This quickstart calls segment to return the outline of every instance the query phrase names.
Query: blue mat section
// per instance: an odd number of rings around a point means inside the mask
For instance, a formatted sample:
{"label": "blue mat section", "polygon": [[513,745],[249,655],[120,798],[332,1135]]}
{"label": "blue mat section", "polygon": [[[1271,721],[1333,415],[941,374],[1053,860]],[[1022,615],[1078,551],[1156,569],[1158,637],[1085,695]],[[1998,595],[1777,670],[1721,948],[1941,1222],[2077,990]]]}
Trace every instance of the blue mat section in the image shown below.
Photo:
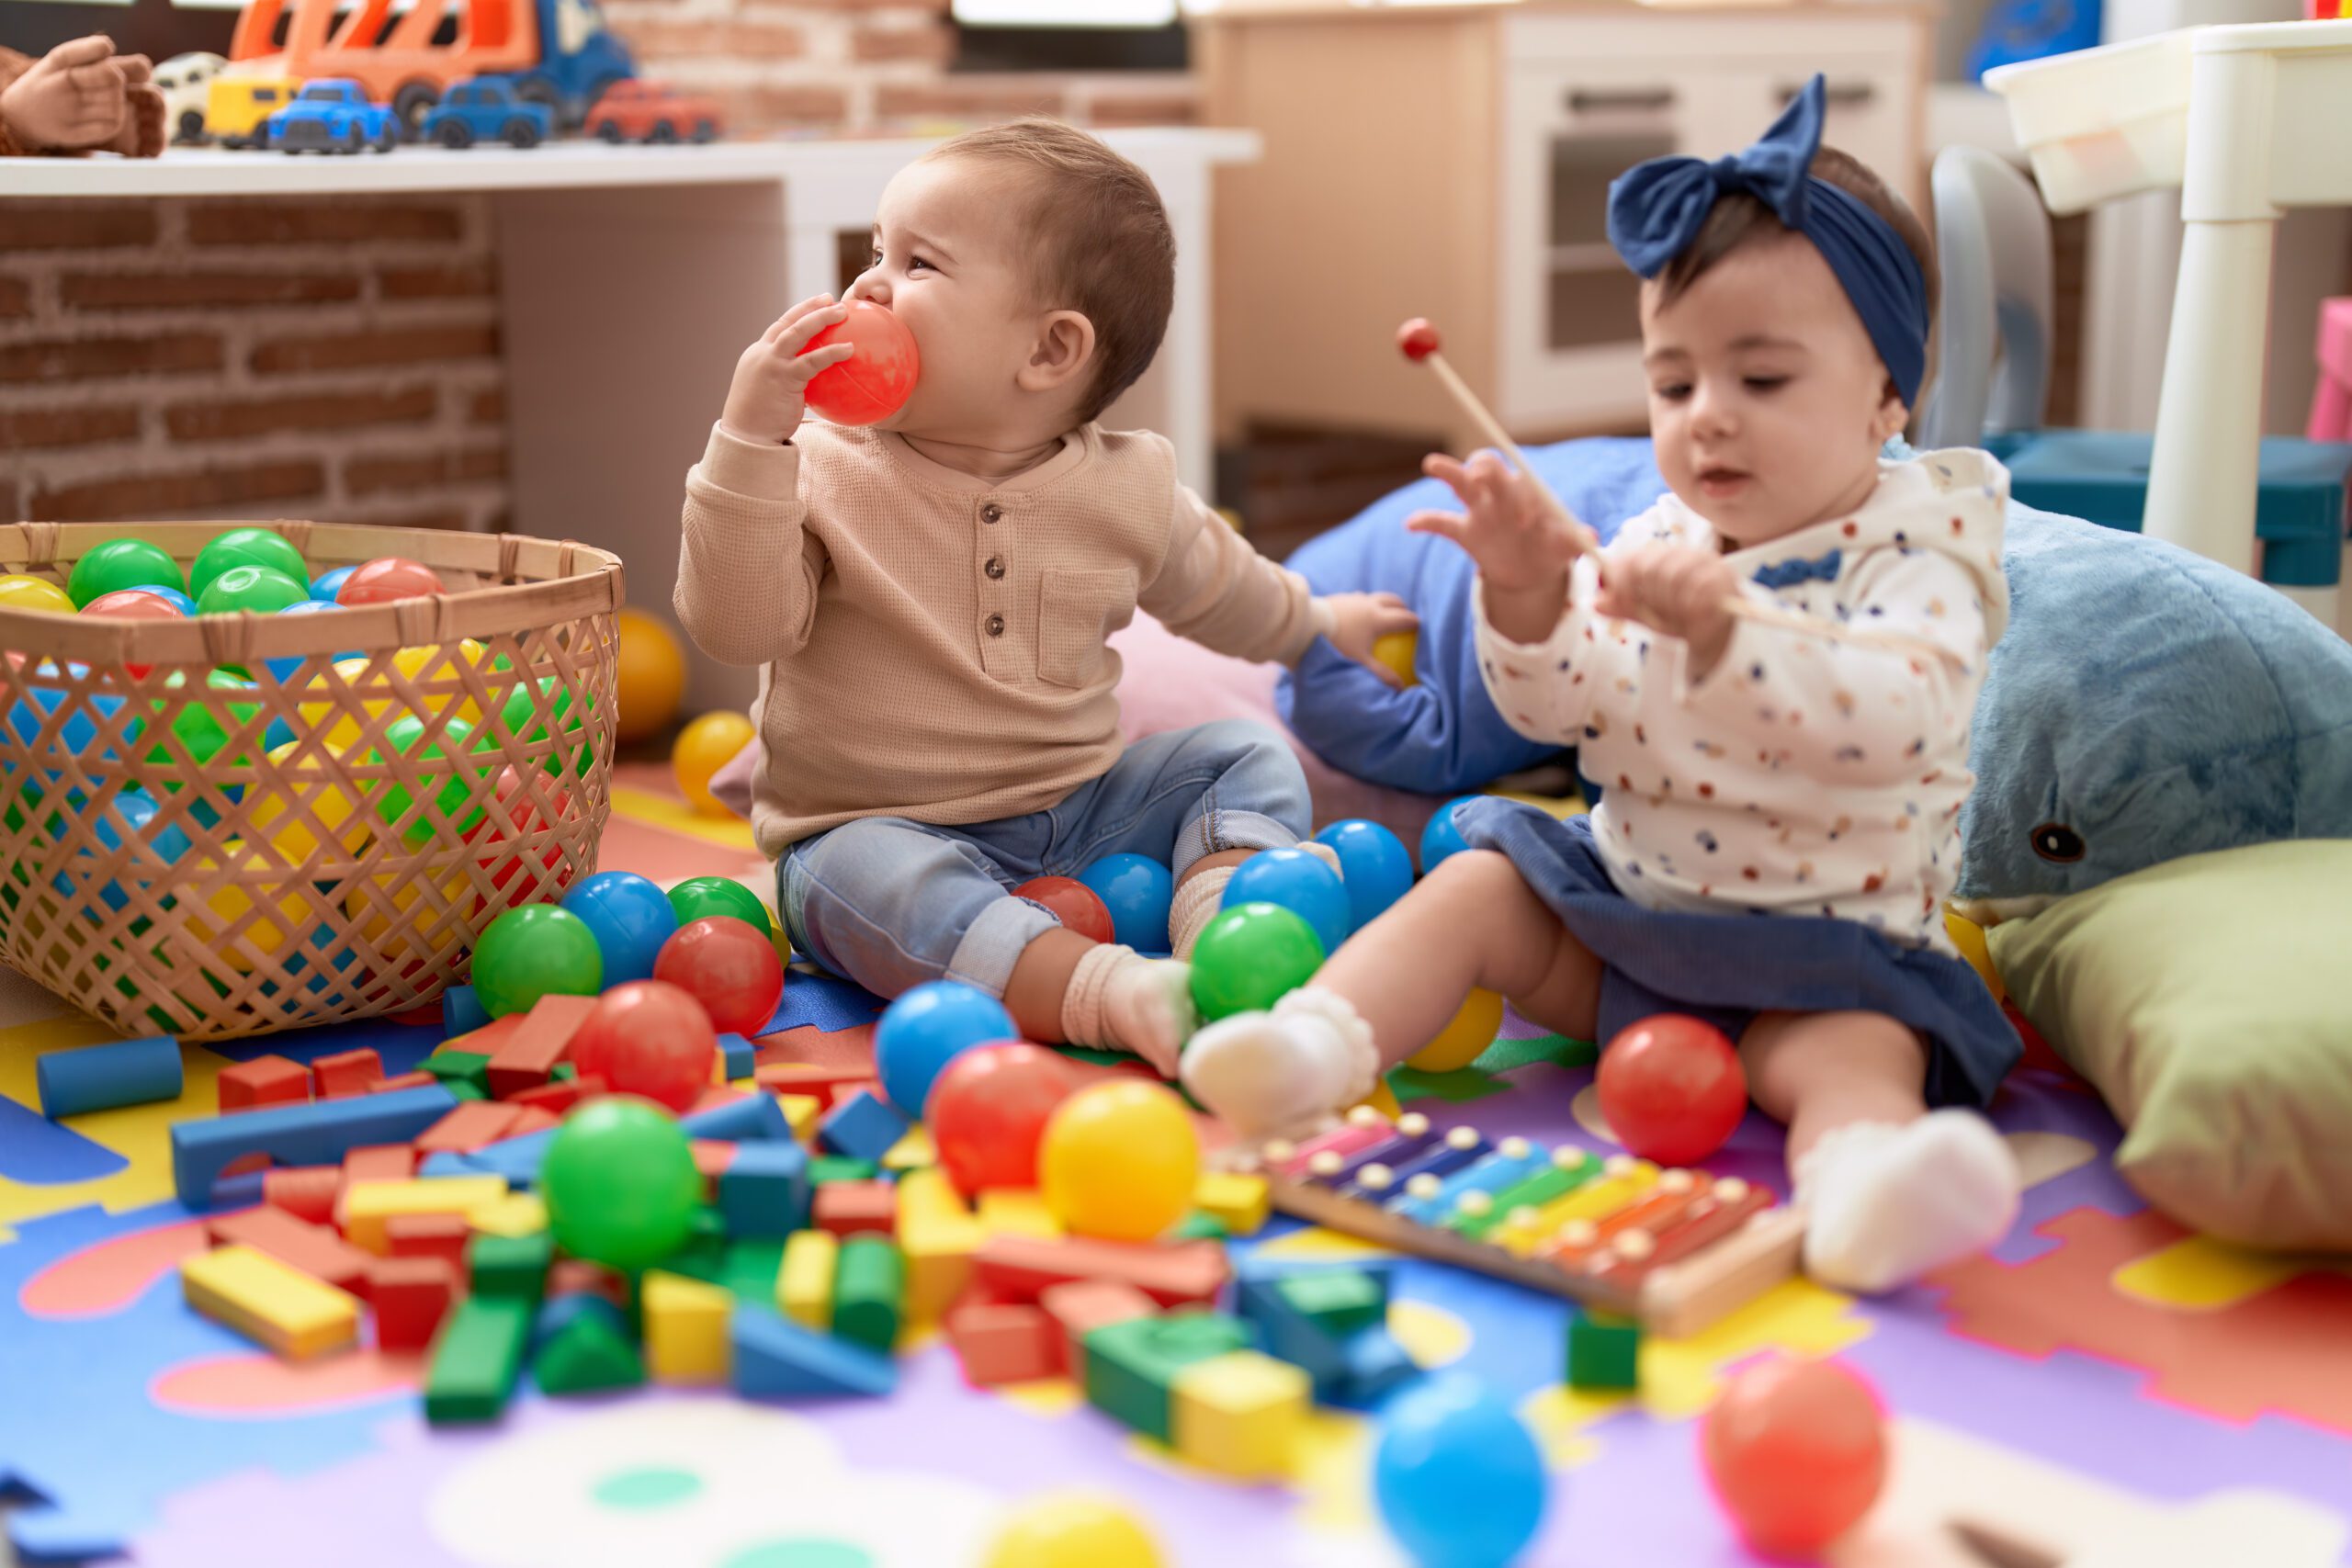
{"label": "blue mat section", "polygon": [[778,1009],[762,1035],[798,1027],[812,1026],[828,1032],[850,1029],[875,1020],[883,1009],[883,1001],[860,987],[802,963],[791,966]]}
{"label": "blue mat section", "polygon": [[129,1164],[124,1157],[10,1100],[0,1096],[0,1179],[25,1185],[62,1185],[95,1179],[113,1174]]}

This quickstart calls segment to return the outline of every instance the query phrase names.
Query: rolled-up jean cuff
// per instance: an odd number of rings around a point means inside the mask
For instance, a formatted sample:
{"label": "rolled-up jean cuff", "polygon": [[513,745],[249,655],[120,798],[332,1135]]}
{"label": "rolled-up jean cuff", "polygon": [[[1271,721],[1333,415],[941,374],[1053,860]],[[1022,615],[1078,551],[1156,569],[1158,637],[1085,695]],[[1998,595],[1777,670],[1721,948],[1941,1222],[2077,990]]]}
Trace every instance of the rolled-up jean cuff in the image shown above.
{"label": "rolled-up jean cuff", "polygon": [[1006,897],[990,902],[974,918],[956,948],[944,977],[976,987],[1000,998],[1006,995],[1016,963],[1027,945],[1046,931],[1060,928],[1058,920],[1040,906],[1023,898]]}
{"label": "rolled-up jean cuff", "polygon": [[1295,847],[1299,841],[1297,834],[1272,818],[1256,812],[1213,809],[1185,824],[1178,832],[1171,863],[1174,877],[1181,881],[1199,861],[1213,853],[1239,849],[1255,850]]}

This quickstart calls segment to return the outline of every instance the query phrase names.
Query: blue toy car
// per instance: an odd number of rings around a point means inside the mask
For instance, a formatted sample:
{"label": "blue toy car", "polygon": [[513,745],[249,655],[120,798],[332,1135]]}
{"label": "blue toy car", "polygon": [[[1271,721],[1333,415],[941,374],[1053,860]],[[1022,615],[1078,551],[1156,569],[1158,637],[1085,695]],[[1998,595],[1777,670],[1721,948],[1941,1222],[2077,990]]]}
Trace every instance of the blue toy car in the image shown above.
{"label": "blue toy car", "polygon": [[487,76],[454,85],[424,118],[420,135],[452,149],[464,149],[479,141],[498,139],[519,150],[535,147],[553,133],[554,115],[546,104],[517,96],[509,82]]}
{"label": "blue toy car", "polygon": [[267,120],[268,145],[274,150],[294,152],[309,150],[356,153],[368,147],[389,153],[400,140],[399,124],[390,108],[369,102],[359,82],[328,78],[307,84],[293,102]]}

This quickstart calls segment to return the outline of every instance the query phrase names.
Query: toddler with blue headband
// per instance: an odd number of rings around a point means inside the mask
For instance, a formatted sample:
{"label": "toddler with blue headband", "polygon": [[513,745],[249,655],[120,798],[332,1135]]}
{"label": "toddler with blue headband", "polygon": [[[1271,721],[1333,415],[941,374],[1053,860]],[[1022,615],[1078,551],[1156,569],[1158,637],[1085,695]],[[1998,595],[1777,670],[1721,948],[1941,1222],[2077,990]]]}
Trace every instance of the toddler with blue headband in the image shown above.
{"label": "toddler with blue headband", "polygon": [[[1527,806],[1487,797],[1455,808],[1469,852],[1453,855],[1272,1010],[1221,1020],[1192,1039],[1182,1077],[1202,1102],[1251,1138],[1300,1134],[1370,1092],[1378,1075],[1434,1038],[1474,987],[1498,991],[1538,1025],[1603,1043],[1643,1017],[1672,1011],[1710,1021],[1737,1043],[1756,1103],[1786,1124],[1794,1199],[1808,1211],[1806,1265],[1818,1279],[1854,1290],[1886,1291],[2000,1238],[2017,1213],[2020,1179],[2005,1144],[1978,1113],[2020,1053],[2015,1032],[1945,934],[1941,908],[1956,879],[1972,715],[1988,652],[2007,618],[2000,551],[2008,477],[1987,453],[1955,449],[1890,461],[1881,449],[1905,427],[1922,379],[1936,285],[1928,237],[1901,199],[1851,157],[1819,147],[1824,93],[1816,76],[1757,146],[1729,158],[1654,160],[1611,186],[1611,242],[1637,274],[1656,459],[1670,491],[1602,550],[1493,454],[1428,459],[1466,510],[1417,514],[1408,525],[1453,539],[1476,558],[1478,660],[1498,710],[1523,735],[1579,748],[1580,771],[1602,790],[1589,816],[1559,821]],[[1763,619],[1733,613],[1737,601],[1784,614]]]}

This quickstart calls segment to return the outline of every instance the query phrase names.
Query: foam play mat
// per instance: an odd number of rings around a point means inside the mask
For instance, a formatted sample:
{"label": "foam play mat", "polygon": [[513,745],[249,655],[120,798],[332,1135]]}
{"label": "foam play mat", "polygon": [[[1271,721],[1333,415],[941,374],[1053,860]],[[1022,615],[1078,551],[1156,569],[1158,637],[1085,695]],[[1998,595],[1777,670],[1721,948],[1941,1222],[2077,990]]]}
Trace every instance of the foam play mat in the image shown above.
{"label": "foam play mat", "polygon": [[[1113,1494],[1150,1525],[1171,1564],[1397,1568],[1408,1561],[1381,1526],[1369,1486],[1371,1417],[1318,1405],[1283,1483],[1246,1484],[1215,1476],[1114,1422],[1062,1381],[973,1389],[937,1337],[902,1344],[899,1386],[884,1399],[772,1403],[656,1385],[603,1397],[548,1399],[525,1380],[500,1422],[472,1428],[429,1428],[420,1408],[420,1359],[357,1350],[288,1363],[183,1304],[177,1263],[206,1247],[203,1225],[172,1198],[171,1123],[215,1114],[217,1073],[266,1052],[301,1060],[368,1045],[398,1075],[441,1043],[438,1025],[374,1022],[186,1051],[181,1100],[48,1122],[35,1110],[35,1054],[112,1036],[23,981],[0,972],[0,1493],[7,1537],[25,1561],[120,1558],[168,1568],[473,1564],[487,1568],[975,1568],[1009,1507],[1072,1487]],[[2191,1234],[2145,1208],[2111,1170],[2118,1128],[2081,1083],[2030,1068],[2012,1076],[1993,1112],[2032,1182],[2017,1229],[1993,1253],[1875,1302],[1789,1279],[1688,1338],[1644,1342],[1638,1393],[1573,1393],[1562,1382],[1567,1305],[1555,1296],[1415,1258],[1396,1264],[1387,1326],[1422,1368],[1463,1367],[1515,1402],[1552,1472],[1543,1530],[1522,1561],[1553,1568],[1755,1562],[1710,1499],[1697,1453],[1697,1422],[1730,1371],[1771,1352],[1838,1357],[1873,1382],[1893,1415],[1891,1482],[1875,1512],[1828,1554],[1836,1564],[2188,1563],[2293,1568],[2352,1562],[2352,1263],[2251,1255]],[[1593,1106],[1589,1051],[1506,1017],[1497,1043],[1459,1073],[1396,1075],[1397,1099],[1435,1123],[1616,1153]],[[602,865],[669,882],[701,874],[763,875],[744,827],[690,815],[652,773],[623,771]],[[855,1066],[871,1055],[872,998],[800,967],[761,1047],[763,1059]],[[1237,1257],[1368,1257],[1363,1243],[1281,1218],[1232,1247]],[[1752,1114],[1708,1168],[1780,1190],[1779,1130]]]}

